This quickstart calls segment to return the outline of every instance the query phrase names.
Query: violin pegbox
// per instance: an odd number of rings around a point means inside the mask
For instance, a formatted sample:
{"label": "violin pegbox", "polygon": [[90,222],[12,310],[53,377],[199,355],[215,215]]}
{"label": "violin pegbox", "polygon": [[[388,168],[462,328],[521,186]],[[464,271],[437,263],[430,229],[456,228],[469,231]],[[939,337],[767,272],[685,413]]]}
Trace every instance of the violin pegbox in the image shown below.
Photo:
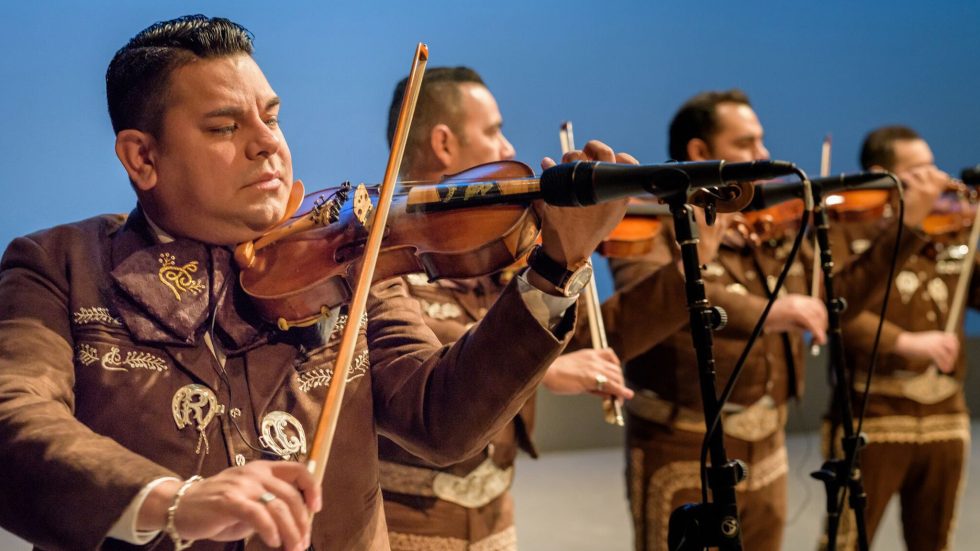
{"label": "violin pegbox", "polygon": [[342,207],[350,195],[351,185],[349,181],[344,181],[335,192],[328,197],[324,195],[318,196],[309,215],[312,222],[318,225],[328,225],[339,221]]}
{"label": "violin pegbox", "polygon": [[356,219],[367,229],[369,229],[370,223],[370,215],[373,210],[373,205],[371,201],[370,195],[365,185],[361,182],[355,190],[353,201],[353,209]]}

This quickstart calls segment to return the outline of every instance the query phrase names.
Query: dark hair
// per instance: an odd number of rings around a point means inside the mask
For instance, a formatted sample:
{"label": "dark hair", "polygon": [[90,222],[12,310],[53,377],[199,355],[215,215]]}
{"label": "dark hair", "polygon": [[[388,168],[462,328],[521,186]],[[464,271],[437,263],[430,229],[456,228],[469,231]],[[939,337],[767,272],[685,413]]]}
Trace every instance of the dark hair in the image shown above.
{"label": "dark hair", "polygon": [[252,53],[252,34],[242,26],[225,18],[210,18],[203,15],[188,15],[171,20],[157,22],[136,35],[114,55],[106,74],[106,90],[109,114],[115,133],[131,128],[158,135],[161,128],[169,77],[174,70],[196,59]]}
{"label": "dark hair", "polygon": [[894,125],[879,128],[871,132],[866,136],[861,149],[860,162],[863,169],[867,170],[873,166],[879,166],[889,170],[893,170],[895,161],[894,142],[902,140],[918,140],[922,137],[914,130],[906,126]]}
{"label": "dark hair", "polygon": [[669,138],[668,153],[671,159],[679,161],[688,161],[687,145],[693,139],[697,138],[706,141],[718,131],[717,106],[722,103],[732,103],[751,106],[747,95],[739,89],[731,89],[724,91],[710,91],[701,93],[691,98],[684,103],[674,116],[669,127]]}
{"label": "dark hair", "polygon": [[[406,144],[403,166],[412,167],[421,153],[426,151],[427,141],[433,127],[440,123],[446,123],[454,132],[459,133],[461,96],[458,85],[465,83],[472,83],[485,86],[484,82],[477,72],[467,67],[458,67],[438,67],[427,69],[423,78],[410,132]],[[406,76],[397,84],[390,104],[387,129],[387,140],[390,148],[394,133],[408,78]]]}

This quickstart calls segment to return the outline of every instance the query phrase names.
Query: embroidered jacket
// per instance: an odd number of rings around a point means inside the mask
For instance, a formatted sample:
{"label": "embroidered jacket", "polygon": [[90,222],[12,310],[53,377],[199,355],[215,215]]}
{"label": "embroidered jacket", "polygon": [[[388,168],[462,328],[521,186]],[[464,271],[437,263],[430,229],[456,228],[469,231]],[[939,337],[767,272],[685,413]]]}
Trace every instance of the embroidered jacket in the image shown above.
{"label": "embroidered jacket", "polygon": [[[256,318],[237,288],[226,250],[194,243],[156,244],[140,211],[130,216],[104,216],[46,230],[12,241],[0,265],[0,463],[5,469],[0,485],[0,525],[45,549],[124,549],[130,546],[104,536],[145,483],[162,476],[212,475],[227,467],[262,458],[306,459],[303,438],[311,438],[332,371],[335,334],[314,346],[297,335],[275,333]],[[374,286],[324,482],[324,509],[315,520],[313,543],[317,549],[386,549],[387,545],[378,480],[377,435],[382,433],[420,457],[443,465],[472,455],[516,415],[563,344],[533,318],[513,285],[505,290],[480,327],[455,347],[443,349],[421,320],[418,307],[398,279]],[[204,333],[212,329],[213,334],[228,358],[222,368],[205,344]],[[194,549],[226,549],[239,545],[199,542]],[[575,318],[570,312],[555,333],[565,334]],[[165,537],[158,549],[171,546]]]}

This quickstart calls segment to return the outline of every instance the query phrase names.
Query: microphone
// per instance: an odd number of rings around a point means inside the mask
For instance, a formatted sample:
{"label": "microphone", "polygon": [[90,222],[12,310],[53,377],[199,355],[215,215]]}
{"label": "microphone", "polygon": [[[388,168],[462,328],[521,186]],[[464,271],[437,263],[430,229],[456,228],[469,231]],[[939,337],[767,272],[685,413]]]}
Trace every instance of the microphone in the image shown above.
{"label": "microphone", "polygon": [[580,161],[554,166],[542,172],[540,179],[541,194],[547,203],[558,206],[586,206],[624,197],[648,194],[663,197],[686,192],[693,188],[721,187],[728,183],[770,179],[795,173],[797,169],[793,163],[782,161],[758,161],[738,163],[727,163],[723,161],[678,162],[655,165],[639,165]]}
{"label": "microphone", "polygon": [[980,187],[980,165],[973,166],[975,167],[966,168],[961,171],[961,179],[964,184],[971,187]]}
{"label": "microphone", "polygon": [[[820,178],[811,179],[811,187],[814,198],[824,197],[835,192],[851,189],[893,189],[896,183],[888,173],[878,172],[863,172]],[[742,211],[755,211],[764,209],[789,200],[798,199],[804,199],[804,187],[802,182],[774,182],[754,186],[753,198],[749,205]]]}

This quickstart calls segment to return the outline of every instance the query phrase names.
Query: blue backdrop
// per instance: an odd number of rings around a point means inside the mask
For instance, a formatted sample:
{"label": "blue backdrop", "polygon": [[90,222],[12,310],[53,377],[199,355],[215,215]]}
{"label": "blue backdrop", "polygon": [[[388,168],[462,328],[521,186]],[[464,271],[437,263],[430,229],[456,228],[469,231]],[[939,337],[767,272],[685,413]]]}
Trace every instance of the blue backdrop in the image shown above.
{"label": "blue backdrop", "polygon": [[[127,212],[135,200],[112,149],[113,137],[105,110],[103,73],[112,54],[135,33],[154,21],[196,11],[229,17],[247,26],[256,36],[256,57],[284,102],[282,120],[294,157],[296,175],[315,188],[346,180],[378,182],[386,162],[385,122],[393,84],[406,73],[416,41],[430,45],[430,66],[467,64],[481,72],[498,99],[505,118],[505,130],[521,158],[535,167],[542,156],[558,154],[557,128],[562,120],[574,120],[578,142],[595,136],[650,163],[666,159],[666,126],[671,115],[688,96],[705,89],[739,86],[749,93],[767,131],[767,144],[774,158],[792,160],[816,174],[822,137],[833,133],[833,171],[857,170],[857,146],[868,129],[891,122],[915,126],[933,146],[939,166],[953,173],[979,162],[980,32],[980,3],[964,1],[829,1],[806,3],[714,0],[587,2],[573,1],[288,3],[250,2],[25,2],[7,4],[0,26],[0,73],[4,80],[0,95],[8,130],[0,134],[4,165],[0,185],[0,245],[26,232],[104,212]],[[608,293],[608,276],[599,280]]]}

